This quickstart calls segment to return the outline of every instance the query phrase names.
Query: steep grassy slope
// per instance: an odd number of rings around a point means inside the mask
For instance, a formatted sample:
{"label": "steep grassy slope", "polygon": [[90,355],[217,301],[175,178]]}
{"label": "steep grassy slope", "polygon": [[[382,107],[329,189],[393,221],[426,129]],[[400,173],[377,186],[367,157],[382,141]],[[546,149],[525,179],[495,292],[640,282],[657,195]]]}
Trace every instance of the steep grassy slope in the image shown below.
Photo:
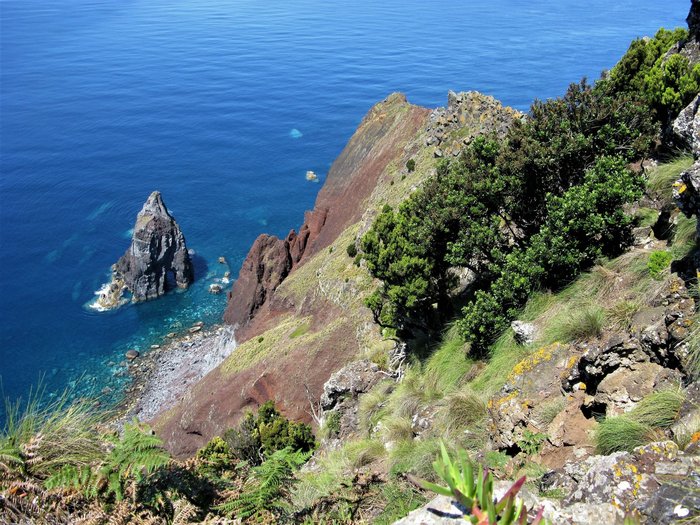
{"label": "steep grassy slope", "polygon": [[[592,346],[611,335],[635,330],[635,326],[666,288],[677,282],[669,262],[657,272],[653,270],[652,254],[662,251],[672,254],[669,260],[682,258],[698,248],[694,238],[694,221],[681,216],[675,211],[670,221],[673,227],[667,240],[650,239],[615,259],[601,262],[562,291],[535,293],[518,317],[537,326],[537,336],[531,344],[521,345],[515,341],[512,330],[508,330],[493,344],[488,359],[474,359],[454,328],[446,330],[441,341],[433,346],[428,356],[422,359],[413,358],[401,383],[385,380],[360,399],[360,425],[355,439],[345,440],[339,448],[330,447],[318,455],[316,467],[301,476],[301,483],[296,490],[295,502],[299,509],[312,507],[325,498],[349,497],[352,490],[343,484],[343,478],[359,468],[361,472],[379,472],[387,482],[403,488],[397,495],[417,507],[418,500],[401,480],[406,473],[434,480],[432,464],[442,440],[452,449],[467,449],[472,456],[493,469],[499,477],[513,478],[526,473],[533,484],[550,468],[550,463],[563,461],[546,441],[547,435],[531,431],[528,444],[520,444],[521,451],[514,459],[493,445],[492,417],[499,417],[493,403],[509,402],[516,393],[503,394],[501,389],[507,382],[536,373],[535,366],[554,357],[556,345]],[[686,156],[651,170],[648,195],[658,198],[652,203],[662,210],[670,195],[670,182],[692,163]],[[557,417],[562,418],[570,399],[563,395],[539,404],[532,415],[532,424],[545,428]],[[638,223],[656,222],[660,211],[648,209],[637,211]],[[686,370],[697,370],[699,353],[695,351],[684,364]],[[625,431],[611,429],[601,439],[626,439]],[[674,434],[683,447],[689,436],[700,427]],[[591,432],[582,447],[595,447],[595,432]],[[569,357],[571,366],[578,361],[581,350],[574,350]],[[660,436],[649,432],[641,436],[641,444]],[[654,414],[664,410],[674,420],[674,415],[650,401]],[[591,418],[591,431],[599,425]],[[697,284],[689,292],[697,294]],[[696,314],[690,324],[699,322]]]}

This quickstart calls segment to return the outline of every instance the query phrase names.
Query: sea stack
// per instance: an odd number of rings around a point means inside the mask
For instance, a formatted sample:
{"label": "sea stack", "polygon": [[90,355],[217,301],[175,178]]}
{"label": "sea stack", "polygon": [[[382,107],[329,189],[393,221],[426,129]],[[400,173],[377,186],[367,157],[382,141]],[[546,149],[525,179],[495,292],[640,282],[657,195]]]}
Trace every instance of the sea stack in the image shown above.
{"label": "sea stack", "polygon": [[112,268],[113,274],[111,283],[100,292],[98,299],[98,305],[103,308],[115,308],[123,302],[121,296],[126,289],[131,293],[133,302],[138,302],[159,297],[166,292],[170,284],[186,289],[194,280],[193,266],[186,245],[184,236],[175,220],[168,211],[159,192],[155,190],[149,197],[137,217],[130,247]]}

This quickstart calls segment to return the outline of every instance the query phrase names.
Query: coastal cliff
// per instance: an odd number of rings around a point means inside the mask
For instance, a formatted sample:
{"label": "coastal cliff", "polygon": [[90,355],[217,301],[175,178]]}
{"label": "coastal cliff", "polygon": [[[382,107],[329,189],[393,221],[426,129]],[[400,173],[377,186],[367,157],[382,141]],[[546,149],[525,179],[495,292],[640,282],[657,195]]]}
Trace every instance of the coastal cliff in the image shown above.
{"label": "coastal cliff", "polygon": [[255,242],[248,254],[232,290],[229,294],[229,301],[224,317],[225,322],[237,327],[237,336],[242,342],[257,330],[247,328],[262,306],[266,304],[274,291],[292,270],[332,243],[344,229],[359,219],[365,210],[363,204],[375,188],[379,178],[391,163],[398,160],[408,142],[425,122],[429,110],[409,104],[402,94],[393,94],[384,101],[374,106],[361,122],[357,130],[329,171],[326,181],[319,193],[313,210],[307,212],[298,233],[292,230],[284,240],[263,234]]}
{"label": "coastal cliff", "polygon": [[[173,453],[187,456],[212,436],[233,425],[248,408],[253,408],[272,398],[289,418],[311,422],[312,405],[317,404],[329,377],[351,361],[363,358],[388,363],[397,350],[395,341],[385,338],[363,302],[374,285],[369,273],[347,253],[385,205],[396,206],[431,174],[440,147],[456,154],[473,135],[490,131],[502,132],[520,114],[485,95],[470,93],[450,96],[448,106],[433,111],[410,104],[402,94],[394,94],[370,109],[338,159],[334,163],[312,211],[307,212],[298,234],[294,230],[284,239],[261,234],[248,253],[229,298],[224,321],[236,327],[237,349],[228,359],[185,394],[180,402],[155,420],[156,427]],[[413,170],[406,167],[409,159],[415,161]]]}

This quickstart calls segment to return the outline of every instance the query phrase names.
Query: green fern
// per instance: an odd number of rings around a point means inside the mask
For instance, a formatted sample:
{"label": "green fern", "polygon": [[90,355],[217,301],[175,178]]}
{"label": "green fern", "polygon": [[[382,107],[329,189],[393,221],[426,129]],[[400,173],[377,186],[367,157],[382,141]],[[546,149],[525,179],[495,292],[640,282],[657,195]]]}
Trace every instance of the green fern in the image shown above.
{"label": "green fern", "polygon": [[92,468],[89,466],[78,466],[68,465],[55,472],[44,481],[44,485],[47,489],[70,488],[74,489],[82,493],[89,498],[97,496],[96,478]]}
{"label": "green fern", "polygon": [[289,447],[275,452],[262,464],[251,469],[251,475],[238,498],[225,502],[215,508],[224,515],[245,519],[260,517],[264,513],[272,513],[279,516],[287,512],[288,502],[291,487],[294,481],[293,472],[309,459],[311,452],[293,452]]}
{"label": "green fern", "polygon": [[162,441],[147,427],[136,422],[125,425],[124,432],[121,438],[113,441],[114,447],[97,473],[95,481],[96,486],[106,483],[105,491],[108,495],[113,495],[118,502],[124,498],[125,487],[132,482],[136,487],[143,482],[153,472],[169,463],[170,457],[162,446]]}
{"label": "green fern", "polygon": [[19,448],[7,442],[0,445],[0,481],[4,480],[11,477],[16,477],[16,474],[23,474],[25,471],[25,462],[23,457]]}

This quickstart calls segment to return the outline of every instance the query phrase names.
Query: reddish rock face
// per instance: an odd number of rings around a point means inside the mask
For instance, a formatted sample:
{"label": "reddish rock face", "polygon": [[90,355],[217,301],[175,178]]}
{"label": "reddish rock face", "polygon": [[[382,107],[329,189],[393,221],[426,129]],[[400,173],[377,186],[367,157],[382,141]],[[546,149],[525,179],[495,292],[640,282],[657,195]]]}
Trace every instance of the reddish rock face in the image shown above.
{"label": "reddish rock face", "polygon": [[296,235],[292,232],[286,241],[276,237],[263,234],[256,239],[241,267],[238,278],[229,294],[229,301],[224,320],[229,324],[236,326],[244,326],[250,321],[269,296],[275,290],[288,274],[292,267],[292,259],[290,255],[290,239],[293,243]]}
{"label": "reddish rock face", "polygon": [[297,235],[293,229],[285,240],[266,235],[258,237],[248,254],[232,289],[224,316],[224,321],[237,327],[236,339],[242,343],[258,330],[250,330],[250,323],[272,296],[274,291],[294,268],[322,249],[330,245],[343,230],[360,219],[365,209],[363,205],[374,189],[380,176],[391,162],[402,154],[406,141],[414,136],[427,119],[430,110],[410,105],[403,94],[393,94],[370,110],[341,154],[333,164],[316,201],[314,209],[305,213],[305,220]]}

